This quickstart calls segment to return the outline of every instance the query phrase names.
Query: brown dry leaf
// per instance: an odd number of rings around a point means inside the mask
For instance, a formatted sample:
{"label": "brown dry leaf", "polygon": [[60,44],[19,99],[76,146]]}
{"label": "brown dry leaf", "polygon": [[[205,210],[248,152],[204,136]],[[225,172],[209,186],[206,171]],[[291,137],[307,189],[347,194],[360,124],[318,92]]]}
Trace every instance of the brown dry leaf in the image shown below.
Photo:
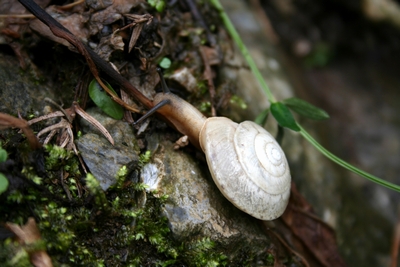
{"label": "brown dry leaf", "polygon": [[222,55],[220,54],[216,48],[212,47],[205,46],[201,46],[200,48],[204,58],[210,66],[217,65],[219,65],[221,62]]}
{"label": "brown dry leaf", "polygon": [[112,145],[114,145],[114,141],[111,135],[103,125],[94,118],[87,113],[81,108],[77,102],[74,102],[73,105],[75,109],[76,113],[78,113],[81,117],[87,121],[92,125],[98,129],[106,138]]}
{"label": "brown dry leaf", "polygon": [[[88,31],[84,24],[87,22],[87,18],[81,14],[75,13],[70,13],[66,12],[62,13],[59,12],[56,7],[52,6],[45,10],[50,14],[59,22],[77,37],[82,41],[86,43],[89,37],[88,35]],[[37,19],[35,19],[30,22],[30,28],[34,31],[47,38],[53,41],[61,44],[68,47],[70,50],[75,51],[75,48],[67,41],[61,38],[55,36],[51,31],[44,23]]]}
{"label": "brown dry leaf", "polygon": [[[25,18],[33,17],[18,1],[4,0],[0,0],[0,13],[2,17],[0,25],[0,44],[8,44],[14,52],[18,59],[20,63],[20,67],[25,70],[29,64],[31,64],[30,60],[25,51],[21,49],[22,46],[20,42],[13,41],[20,38],[23,34],[26,29],[25,25],[26,21]],[[42,6],[47,6],[50,1],[48,0],[38,0],[37,3]]]}
{"label": "brown dry leaf", "polygon": [[[36,225],[35,221],[31,216],[26,224],[22,226],[12,223],[6,223],[6,227],[16,235],[17,239],[20,244],[29,245],[41,240],[41,238],[39,230]],[[53,267],[51,260],[46,251],[42,250],[35,250],[33,251],[28,251],[30,260],[33,265],[37,267]]]}
{"label": "brown dry leaf", "polygon": [[108,61],[112,53],[117,50],[123,51],[124,49],[125,44],[124,44],[122,36],[113,34],[108,36],[107,36],[100,39],[99,43],[95,49],[95,52],[102,58]]}
{"label": "brown dry leaf", "polygon": [[[112,4],[108,4],[106,8],[99,11],[95,11],[91,16],[88,26],[90,30],[90,35],[94,35],[103,29],[104,25],[109,25],[123,18],[123,14],[129,13],[131,9],[144,2],[140,0],[113,0]],[[99,1],[90,1],[94,3]]]}
{"label": "brown dry leaf", "polygon": [[128,49],[129,54],[135,45],[139,37],[141,32],[144,25],[147,24],[147,25],[151,23],[153,18],[154,17],[149,14],[138,15],[136,14],[125,14],[124,16],[132,20],[133,21],[129,25],[124,27],[125,28],[130,27],[134,27],[133,28],[130,39]]}
{"label": "brown dry leaf", "polygon": [[[7,15],[17,15],[30,14],[18,1],[10,0],[0,0],[0,14]],[[13,22],[22,21],[18,18],[17,18],[10,16],[11,17],[5,20],[7,21],[3,21],[2,26],[6,25],[11,22]],[[42,7],[46,7],[50,2],[50,0],[36,0],[35,2]],[[21,26],[19,24],[18,24],[13,25],[17,27]]]}
{"label": "brown dry leaf", "polygon": [[285,224],[289,227],[292,232],[305,246],[310,254],[311,254],[324,266],[330,266],[341,267],[346,265],[338,251],[334,230],[328,225],[319,219],[314,213],[311,206],[297,190],[293,183],[292,186],[291,195],[289,204],[285,212],[281,217]]}

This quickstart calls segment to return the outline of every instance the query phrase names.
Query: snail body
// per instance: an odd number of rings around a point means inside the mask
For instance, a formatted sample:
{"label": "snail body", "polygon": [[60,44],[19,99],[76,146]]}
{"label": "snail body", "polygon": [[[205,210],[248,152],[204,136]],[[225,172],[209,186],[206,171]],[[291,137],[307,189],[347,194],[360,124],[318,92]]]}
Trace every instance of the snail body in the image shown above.
{"label": "snail body", "polygon": [[178,131],[188,136],[190,142],[204,151],[213,180],[223,195],[234,205],[241,210],[254,217],[263,220],[272,220],[283,214],[289,200],[291,178],[288,164],[284,153],[274,138],[263,128],[251,121],[246,121],[239,124],[225,117],[215,117],[207,118],[193,106],[172,93],[160,93],[155,96],[154,101],[155,106],[159,103],[167,103],[156,109],[158,113],[168,120]]}

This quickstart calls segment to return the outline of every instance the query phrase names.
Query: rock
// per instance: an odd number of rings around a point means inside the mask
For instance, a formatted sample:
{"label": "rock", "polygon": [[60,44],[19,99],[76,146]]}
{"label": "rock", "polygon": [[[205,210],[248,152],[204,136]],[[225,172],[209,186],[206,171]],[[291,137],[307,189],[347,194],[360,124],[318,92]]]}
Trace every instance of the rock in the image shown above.
{"label": "rock", "polygon": [[24,118],[28,113],[32,113],[37,116],[41,115],[46,105],[44,101],[44,97],[54,98],[54,92],[49,86],[42,84],[38,84],[38,82],[30,71],[34,71],[32,69],[25,72],[20,71],[18,60],[14,57],[8,56],[0,53],[0,82],[1,86],[0,95],[0,112],[7,113],[13,115],[17,115],[18,111]]}
{"label": "rock", "polygon": [[144,167],[141,176],[144,183],[151,185],[150,190],[156,190],[161,194],[170,196],[163,208],[163,213],[168,219],[171,231],[175,239],[182,242],[208,237],[222,245],[214,249],[223,251],[231,258],[237,257],[240,252],[244,249],[253,255],[261,254],[269,244],[268,238],[263,232],[258,221],[234,207],[219,191],[217,187],[213,182],[205,162],[200,164],[194,160],[193,156],[180,150],[173,150],[174,143],[163,141],[160,145],[160,149],[154,156],[151,162]]}
{"label": "rock", "polygon": [[81,118],[82,131],[86,133],[76,141],[77,146],[83,158],[91,173],[98,179],[103,190],[107,190],[112,185],[116,182],[116,175],[119,169],[125,165],[130,172],[137,164],[139,159],[138,157],[139,151],[134,134],[128,123],[121,121],[114,120],[106,115],[98,108],[87,109],[87,113],[88,113],[95,118],[109,131],[115,142],[115,146],[109,143],[101,133],[86,121]]}

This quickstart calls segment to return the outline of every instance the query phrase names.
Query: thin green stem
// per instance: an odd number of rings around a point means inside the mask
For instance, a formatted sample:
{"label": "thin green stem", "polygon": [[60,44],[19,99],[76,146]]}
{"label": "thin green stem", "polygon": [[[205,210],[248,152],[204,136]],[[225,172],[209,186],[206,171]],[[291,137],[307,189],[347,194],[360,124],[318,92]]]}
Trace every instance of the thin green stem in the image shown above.
{"label": "thin green stem", "polygon": [[362,170],[361,170],[339,158],[326,149],[320,144],[303,128],[298,124],[300,128],[300,132],[302,136],[324,155],[331,160],[346,169],[356,174],[366,178],[378,184],[396,191],[400,193],[400,186],[386,181],[366,172]]}
{"label": "thin green stem", "polygon": [[263,77],[250,54],[232,23],[219,1],[220,0],[210,0],[210,1],[218,11],[222,20],[223,20],[224,24],[230,35],[233,38],[247,62],[251,70],[254,74],[259,82],[262,88],[266,94],[268,99],[271,104],[276,102],[275,98],[271,92]]}

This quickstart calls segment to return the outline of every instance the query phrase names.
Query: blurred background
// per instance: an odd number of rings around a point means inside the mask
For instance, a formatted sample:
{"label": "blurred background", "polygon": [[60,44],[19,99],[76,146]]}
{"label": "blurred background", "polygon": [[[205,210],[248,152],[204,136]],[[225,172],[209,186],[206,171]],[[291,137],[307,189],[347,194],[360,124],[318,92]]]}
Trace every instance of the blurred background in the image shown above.
{"label": "blurred background", "polygon": [[[400,184],[400,115],[400,52],[400,1],[384,0],[359,0],[353,1],[331,0],[318,1],[304,0],[277,0],[263,1],[249,0],[247,3],[264,32],[277,49],[282,67],[286,73],[296,95],[327,111],[331,116],[330,120],[319,122],[304,121],[305,128],[312,130],[322,144],[336,155],[368,172],[393,183]],[[301,192],[312,204],[319,216],[336,229],[340,251],[349,266],[390,266],[391,257],[396,257],[397,251],[392,254],[393,242],[396,238],[394,232],[399,219],[399,193],[374,184],[342,169],[319,158],[305,158],[316,170],[305,170],[302,175],[295,175],[294,180]]]}

